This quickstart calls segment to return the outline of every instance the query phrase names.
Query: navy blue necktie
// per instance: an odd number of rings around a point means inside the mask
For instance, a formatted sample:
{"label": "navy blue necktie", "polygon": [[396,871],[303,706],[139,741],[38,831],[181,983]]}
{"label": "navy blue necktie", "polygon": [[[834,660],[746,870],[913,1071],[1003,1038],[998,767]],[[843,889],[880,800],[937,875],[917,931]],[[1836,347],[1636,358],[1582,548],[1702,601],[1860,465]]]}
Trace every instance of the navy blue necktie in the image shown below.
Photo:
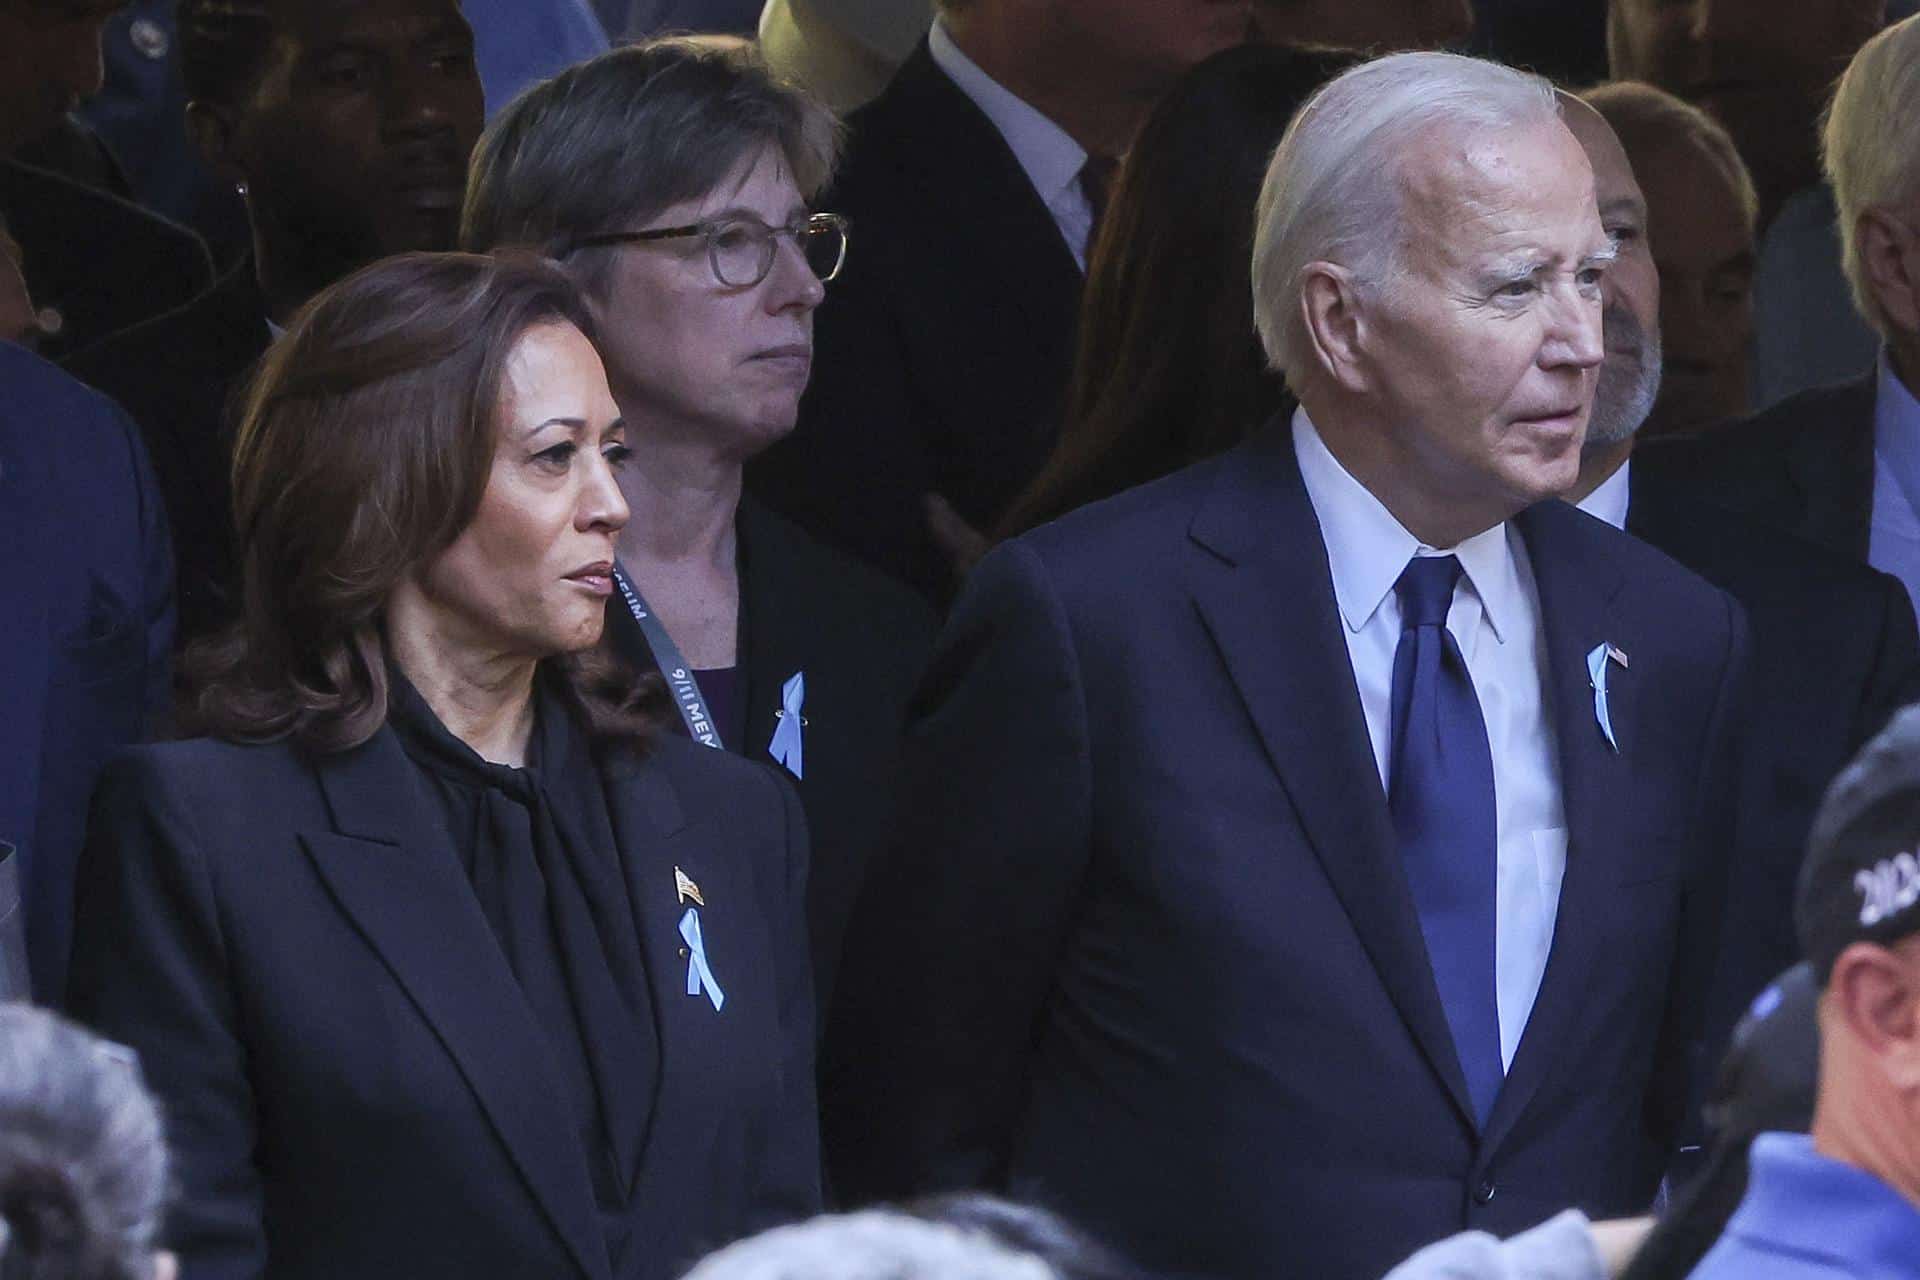
{"label": "navy blue necktie", "polygon": [[1395,584],[1404,626],[1395,654],[1392,683],[1389,806],[1441,1000],[1478,1119],[1484,1126],[1503,1078],[1495,978],[1497,830],[1493,768],[1485,724],[1465,661],[1444,623],[1462,567],[1454,556],[1413,558]]}

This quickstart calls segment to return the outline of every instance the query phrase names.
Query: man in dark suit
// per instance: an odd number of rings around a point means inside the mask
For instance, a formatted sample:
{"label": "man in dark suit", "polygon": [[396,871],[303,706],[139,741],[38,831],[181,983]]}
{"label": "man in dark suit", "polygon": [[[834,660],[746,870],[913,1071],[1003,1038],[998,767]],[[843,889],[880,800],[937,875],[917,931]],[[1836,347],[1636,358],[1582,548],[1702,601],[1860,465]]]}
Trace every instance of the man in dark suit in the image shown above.
{"label": "man in dark suit", "polygon": [[1854,381],[1804,392],[1701,439],[1649,451],[1647,461],[1676,483],[1846,556],[1894,574],[1920,599],[1920,398],[1920,276],[1910,268],[1920,247],[1920,200],[1912,194],[1920,163],[1910,145],[1920,114],[1886,88],[1920,75],[1920,18],[1909,18],[1870,40],[1854,58],[1835,93],[1824,140],[1826,172],[1838,205],[1844,264],[1855,300],[1883,342],[1878,366]]}
{"label": "man in dark suit", "polygon": [[1685,1108],[1721,899],[1745,627],[1735,602],[1639,542],[1548,498],[1573,483],[1601,354],[1601,278],[1613,252],[1596,216],[1591,172],[1543,82],[1492,63],[1414,53],[1364,63],[1325,88],[1274,157],[1261,198],[1253,268],[1261,338],[1302,404],[1235,451],[1012,540],[980,562],[936,651],[907,744],[895,842],[852,920],[828,1042],[826,1139],[837,1188],[857,1198],[989,1183],[1060,1208],[1155,1271],[1221,1277],[1377,1276],[1422,1244],[1469,1226],[1509,1233],[1575,1204],[1598,1216],[1644,1211],[1672,1154]]}
{"label": "man in dark suit", "polygon": [[1243,38],[1245,0],[1071,0],[1039,7],[1024,0],[968,0],[944,5],[931,33],[878,99],[850,117],[850,157],[821,206],[848,215],[854,225],[848,262],[818,315],[814,372],[795,433],[750,467],[749,484],[762,499],[812,532],[944,600],[955,584],[954,555],[972,530],[988,530],[1032,477],[1054,443],[1071,365],[1087,247],[1114,163],[1155,98],[1185,67]]}
{"label": "man in dark suit", "polygon": [[1760,990],[1798,957],[1792,914],[1795,885],[1815,807],[1838,771],[1899,707],[1920,696],[1920,655],[1911,603],[1897,579],[1711,504],[1705,495],[1643,471],[1633,461],[1635,433],[1655,402],[1662,376],[1660,280],[1646,231],[1648,210],[1626,153],[1607,122],[1587,104],[1567,97],[1564,116],[1594,168],[1600,219],[1621,250],[1607,278],[1605,324],[1607,350],[1576,487],[1567,495],[1584,510],[1649,542],[1741,601],[1752,631],[1753,688],[1765,691],[1753,706],[1745,791],[1739,810],[1739,873],[1731,880],[1712,1023],[1716,1044]]}
{"label": "man in dark suit", "polygon": [[242,4],[182,0],[177,17],[192,133],[214,171],[246,186],[255,251],[198,299],[81,353],[68,368],[124,405],[146,435],[173,523],[180,587],[182,644],[226,619],[235,595],[229,481],[235,390],[270,342],[271,330],[318,290],[375,259],[410,249],[452,249],[467,161],[484,119],[470,31],[455,0],[361,0],[343,5],[300,0],[250,0]]}
{"label": "man in dark suit", "polygon": [[40,349],[53,358],[192,298],[210,282],[212,269],[205,248],[193,234],[118,198],[73,180],[8,158],[20,146],[48,132],[70,108],[99,88],[101,75],[100,28],[123,0],[5,0],[0,5],[0,214],[23,249],[25,279],[39,307]]}
{"label": "man in dark suit", "polygon": [[[34,994],[46,1002],[61,998],[72,919],[74,875],[87,805],[97,771],[113,748],[142,739],[157,722],[165,700],[172,625],[171,562],[161,504],[137,434],[116,407],[16,345],[0,343],[0,671],[4,671],[5,709],[0,715],[0,844],[14,851],[0,862],[0,935],[24,925]],[[25,892],[23,913],[6,900],[16,888]]]}

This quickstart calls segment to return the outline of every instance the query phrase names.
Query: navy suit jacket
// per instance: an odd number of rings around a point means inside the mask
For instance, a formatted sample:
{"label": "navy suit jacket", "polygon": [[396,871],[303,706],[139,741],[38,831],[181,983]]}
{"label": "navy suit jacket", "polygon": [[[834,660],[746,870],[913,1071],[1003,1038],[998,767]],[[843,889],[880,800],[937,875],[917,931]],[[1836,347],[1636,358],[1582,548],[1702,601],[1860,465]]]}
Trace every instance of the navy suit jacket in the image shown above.
{"label": "navy suit jacket", "polygon": [[1697,436],[1650,440],[1634,452],[1635,475],[1649,474],[1687,490],[1706,502],[1744,514],[1858,562],[1867,561],[1874,481],[1874,425],[1877,370],[1857,380],[1797,393],[1761,412]]}
{"label": "navy suit jacket", "polygon": [[99,770],[112,749],[142,739],[156,726],[168,695],[172,627],[171,555],[161,500],[135,428],[112,403],[20,347],[0,342],[0,706],[0,841],[17,847],[25,878],[28,949],[37,997],[55,1002],[62,991],[72,916],[74,869],[82,839],[87,802]]}
{"label": "navy suit jacket", "polygon": [[757,496],[820,539],[866,560],[944,602],[953,590],[951,563],[931,539],[922,502],[925,493],[943,494],[975,528],[990,530],[1043,463],[1057,438],[1075,346],[1082,275],[1052,216],[997,128],[933,61],[924,40],[880,97],[849,117],[849,157],[821,205],[853,220],[847,261],[815,317],[815,362],[796,430],[747,466],[747,483]]}
{"label": "navy suit jacket", "polygon": [[[246,747],[204,739],[135,749],[111,764],[99,787],[86,856],[70,997],[75,1015],[137,1051],[165,1112],[181,1194],[167,1235],[188,1279],[465,1280],[487,1276],[612,1280],[589,1174],[556,1067],[464,869],[395,734],[385,727],[361,748],[314,760],[286,742]],[[814,1026],[803,907],[808,844],[797,800],[772,770],[667,737],[644,760],[609,755],[600,768],[643,949],[660,1056],[637,1184],[636,1262],[618,1280],[669,1280],[709,1250],[760,1227],[818,1211],[820,1191],[813,1066]],[[702,936],[725,1005],[686,992],[676,867],[702,889]]]}
{"label": "navy suit jacket", "polygon": [[[856,1199],[986,1183],[1054,1205],[1159,1274],[1375,1278],[1418,1246],[1470,1226],[1509,1233],[1574,1204],[1603,1217],[1646,1210],[1670,1158],[1685,1107],[1724,878],[1732,722],[1746,642],[1737,604],[1648,547],[1558,502],[1517,517],[1537,582],[1570,848],[1550,958],[1531,1018],[1485,1132],[1478,1132],[1404,876],[1338,616],[1324,544],[1282,420],[1245,447],[1012,540],[979,564],[937,648],[908,736],[896,841],[855,912],[829,1031],[826,1136],[835,1187]],[[1603,642],[1630,655],[1609,685],[1617,754],[1599,731],[1584,655]]]}
{"label": "navy suit jacket", "polygon": [[1920,697],[1920,647],[1911,600],[1900,581],[1861,562],[1703,501],[1697,488],[1658,471],[1644,471],[1635,460],[1627,529],[1740,601],[1751,630],[1750,720],[1745,732],[1747,771],[1737,820],[1740,873],[1731,881],[1709,1044],[1720,1045],[1752,998],[1800,956],[1792,913],[1796,884],[1814,814],[1831,780],[1897,709]]}

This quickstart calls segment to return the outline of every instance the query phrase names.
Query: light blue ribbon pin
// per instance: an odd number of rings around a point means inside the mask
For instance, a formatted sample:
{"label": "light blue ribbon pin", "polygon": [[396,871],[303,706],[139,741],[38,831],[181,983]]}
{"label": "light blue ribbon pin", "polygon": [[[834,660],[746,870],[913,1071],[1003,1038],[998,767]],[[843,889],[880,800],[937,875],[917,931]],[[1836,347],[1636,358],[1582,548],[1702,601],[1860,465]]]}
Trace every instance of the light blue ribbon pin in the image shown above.
{"label": "light blue ribbon pin", "polygon": [[690,996],[697,996],[704,990],[716,1013],[721,1010],[725,997],[712,972],[705,953],[699,917],[695,908],[689,907],[679,921],[679,931],[689,950],[689,957],[686,992]]}
{"label": "light blue ribbon pin", "polygon": [[1586,660],[1595,699],[1594,705],[1596,721],[1600,730],[1611,748],[1617,754],[1620,750],[1610,722],[1607,698],[1606,678],[1611,646],[1603,642],[1588,653]]}
{"label": "light blue ribbon pin", "polygon": [[782,686],[782,709],[768,749],[775,760],[786,768],[797,778],[803,778],[803,709],[805,688],[804,672],[796,672]]}

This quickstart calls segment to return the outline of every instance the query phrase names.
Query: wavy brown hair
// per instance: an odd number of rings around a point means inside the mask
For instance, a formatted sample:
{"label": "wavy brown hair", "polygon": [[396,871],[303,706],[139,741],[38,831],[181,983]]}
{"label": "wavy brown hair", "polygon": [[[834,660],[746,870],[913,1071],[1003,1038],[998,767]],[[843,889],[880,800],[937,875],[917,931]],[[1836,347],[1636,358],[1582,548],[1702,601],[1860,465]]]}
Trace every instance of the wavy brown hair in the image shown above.
{"label": "wavy brown hair", "polygon": [[[382,623],[387,600],[407,574],[446,550],[474,518],[492,470],[504,367],[523,332],[542,323],[569,323],[591,337],[590,315],[565,273],[535,256],[415,253],[378,261],[325,290],[301,309],[247,386],[232,470],[243,609],[231,627],[190,649],[183,721],[193,731],[244,741],[294,739],[319,752],[341,751],[365,742],[386,722],[389,678]],[[638,678],[600,650],[560,659],[595,737],[641,741],[656,723],[659,681]]]}

